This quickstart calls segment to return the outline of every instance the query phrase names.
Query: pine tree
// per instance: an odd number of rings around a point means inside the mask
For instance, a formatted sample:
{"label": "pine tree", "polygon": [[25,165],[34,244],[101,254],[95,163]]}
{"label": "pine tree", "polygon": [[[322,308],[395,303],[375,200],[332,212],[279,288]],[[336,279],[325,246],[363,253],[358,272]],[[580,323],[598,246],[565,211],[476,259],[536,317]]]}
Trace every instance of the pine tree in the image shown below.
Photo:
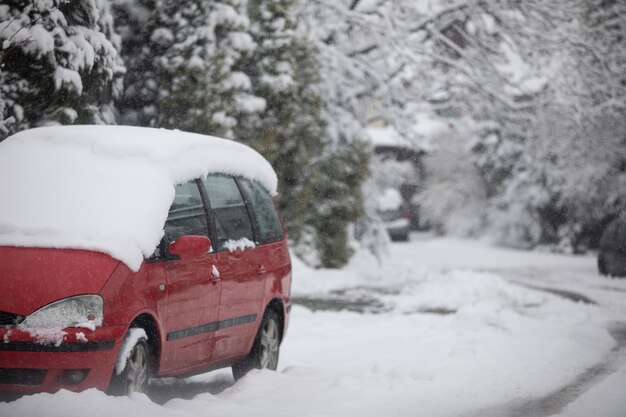
{"label": "pine tree", "polygon": [[313,179],[314,195],[309,211],[308,223],[312,225],[316,231],[315,240],[319,262],[318,266],[329,268],[339,268],[345,265],[353,254],[349,242],[348,224],[354,224],[363,214],[363,197],[361,193],[361,187],[368,173],[368,161],[369,153],[363,143],[355,141],[340,144],[328,145],[325,150],[325,154],[316,165],[315,175]]}
{"label": "pine tree", "polygon": [[280,181],[278,203],[284,216],[290,239],[295,243],[294,248],[297,254],[309,260],[314,266],[341,267],[350,259],[347,225],[356,220],[361,211],[360,186],[367,168],[362,150],[356,146],[339,146],[329,139],[328,125],[322,118],[323,101],[319,89],[320,78],[317,52],[305,41],[297,37],[290,15],[293,0],[248,0],[248,14],[251,20],[251,33],[258,47],[242,64],[243,70],[251,76],[254,94],[265,99],[267,106],[263,112],[241,119],[236,136],[264,154],[276,169]]}
{"label": "pine tree", "polygon": [[116,107],[119,113],[118,118],[121,124],[128,125],[148,125],[154,111],[150,110],[155,102],[157,90],[151,61],[145,58],[151,53],[150,34],[146,27],[153,11],[162,6],[160,0],[113,0],[112,10],[114,18],[115,29],[121,38],[121,53],[127,70],[123,80],[123,89],[116,101]]}
{"label": "pine tree", "polygon": [[251,32],[258,47],[242,64],[243,70],[251,76],[254,94],[265,99],[267,106],[263,112],[243,118],[236,131],[236,137],[261,152],[276,169],[279,180],[279,191],[278,204],[284,216],[290,238],[298,242],[302,236],[305,214],[309,208],[312,197],[311,169],[315,155],[322,149],[323,126],[319,115],[320,99],[314,88],[318,78],[315,56],[312,50],[295,38],[292,23],[287,13],[292,4],[292,0],[249,0],[248,11],[252,23]]}
{"label": "pine tree", "polygon": [[[240,113],[254,113],[264,109],[265,101],[250,94],[251,84],[249,77],[237,68],[238,63],[256,47],[248,31],[249,21],[245,14],[245,1],[161,0],[137,0],[140,6],[154,10],[146,20],[141,31],[127,30],[124,39],[123,55],[129,57],[129,72],[126,79],[124,96],[119,102],[120,109],[125,113],[124,120],[131,124],[172,128],[201,133],[232,137]],[[122,23],[139,19],[132,14],[132,4],[121,4],[115,10]]]}
{"label": "pine tree", "polygon": [[2,47],[0,54],[0,121],[0,139],[13,132],[31,127],[57,123],[65,124],[78,123],[114,123],[113,100],[119,90],[118,81],[124,69],[118,53],[120,40],[114,32],[108,3],[103,0],[86,0],[70,2],[59,0],[38,0],[29,2],[19,1],[7,1],[0,8],[0,40]]}

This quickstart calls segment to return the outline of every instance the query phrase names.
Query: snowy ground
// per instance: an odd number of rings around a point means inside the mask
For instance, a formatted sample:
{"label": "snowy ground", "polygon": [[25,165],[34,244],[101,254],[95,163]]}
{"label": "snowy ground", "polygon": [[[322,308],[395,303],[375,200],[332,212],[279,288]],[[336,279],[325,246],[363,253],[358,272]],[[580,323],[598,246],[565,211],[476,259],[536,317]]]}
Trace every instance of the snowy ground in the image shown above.
{"label": "snowy ground", "polygon": [[298,303],[293,309],[289,332],[282,348],[279,372],[254,372],[235,385],[228,371],[218,371],[183,380],[155,381],[150,398],[139,394],[131,398],[113,398],[95,390],[79,393],[38,394],[0,405],[0,416],[151,416],[378,416],[585,416],[626,416],[626,280],[611,280],[597,276],[594,257],[574,257],[496,249],[481,243],[416,235],[411,242],[394,244],[383,268],[365,256],[359,256],[343,271],[312,271],[296,261],[293,293]]}

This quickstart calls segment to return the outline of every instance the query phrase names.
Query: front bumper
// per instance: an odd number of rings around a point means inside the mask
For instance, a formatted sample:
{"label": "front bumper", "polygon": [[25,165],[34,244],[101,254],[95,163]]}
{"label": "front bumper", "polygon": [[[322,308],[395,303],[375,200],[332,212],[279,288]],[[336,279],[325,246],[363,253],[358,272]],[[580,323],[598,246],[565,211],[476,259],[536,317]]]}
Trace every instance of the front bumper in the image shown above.
{"label": "front bumper", "polygon": [[0,391],[41,392],[54,392],[60,389],[79,391],[89,388],[107,389],[125,330],[125,326],[107,326],[97,328],[93,331],[82,328],[70,328],[63,331],[62,339],[58,333],[56,340],[44,341],[40,333],[27,331],[15,328],[0,328]]}

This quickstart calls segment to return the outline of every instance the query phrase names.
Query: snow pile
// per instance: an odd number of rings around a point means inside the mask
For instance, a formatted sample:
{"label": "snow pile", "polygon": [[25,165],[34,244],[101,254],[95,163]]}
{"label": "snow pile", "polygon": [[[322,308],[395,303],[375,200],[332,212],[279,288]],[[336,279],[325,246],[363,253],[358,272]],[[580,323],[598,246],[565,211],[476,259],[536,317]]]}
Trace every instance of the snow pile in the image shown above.
{"label": "snow pile", "polygon": [[509,284],[498,275],[493,273],[479,272],[460,270],[455,270],[447,272],[440,272],[424,271],[416,276],[420,278],[410,284],[403,284],[398,290],[400,294],[385,298],[394,304],[395,309],[403,313],[426,312],[433,312],[437,314],[450,314],[455,313],[467,315],[475,314],[486,318],[490,324],[489,313],[500,313],[506,310],[516,311],[525,308],[536,307],[546,303],[546,296],[542,293]]}
{"label": "snow pile", "polygon": [[[391,250],[381,265],[365,251],[358,251],[344,270],[325,270],[321,271],[310,268],[292,254],[292,261],[294,280],[292,290],[296,295],[304,295],[321,294],[345,288],[361,286],[376,287],[398,287],[408,283],[428,280],[437,271],[452,272],[445,280],[458,274],[474,274],[468,271],[456,272],[454,270],[469,269],[492,270],[520,268],[528,269],[535,268],[564,268],[580,270],[595,269],[595,258],[587,256],[569,256],[535,252],[521,251],[507,248],[495,247],[487,242],[455,238],[445,238],[431,239],[428,234],[415,234],[413,237],[422,241],[406,244],[392,245]],[[451,285],[442,280],[439,285]]]}
{"label": "snow pile", "polygon": [[0,144],[0,223],[0,245],[85,249],[107,253],[137,271],[143,259],[153,253],[163,234],[163,226],[174,195],[174,185],[212,173],[221,173],[247,177],[258,181],[275,196],[278,178],[269,164],[258,152],[235,142],[207,136],[169,130],[116,126],[68,126],[33,129],[16,134]]}

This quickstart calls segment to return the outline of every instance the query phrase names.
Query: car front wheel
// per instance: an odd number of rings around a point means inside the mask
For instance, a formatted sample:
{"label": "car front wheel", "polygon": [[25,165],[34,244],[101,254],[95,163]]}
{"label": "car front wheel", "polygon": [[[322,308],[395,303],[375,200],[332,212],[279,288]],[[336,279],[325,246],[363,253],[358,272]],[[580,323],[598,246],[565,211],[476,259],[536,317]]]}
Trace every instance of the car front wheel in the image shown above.
{"label": "car front wheel", "polygon": [[280,319],[277,313],[273,310],[268,310],[266,313],[256,336],[252,350],[248,356],[242,360],[233,364],[232,369],[235,380],[238,380],[247,374],[252,369],[263,369],[276,370],[279,357],[279,351],[281,339],[280,328]]}
{"label": "car front wheel", "polygon": [[[125,361],[124,369],[118,374],[115,369],[109,387],[109,394],[119,396],[128,395],[135,392],[146,393],[151,374],[150,349],[145,338],[138,338],[134,343]],[[121,356],[125,352],[120,352]],[[121,358],[118,360],[125,360]]]}

